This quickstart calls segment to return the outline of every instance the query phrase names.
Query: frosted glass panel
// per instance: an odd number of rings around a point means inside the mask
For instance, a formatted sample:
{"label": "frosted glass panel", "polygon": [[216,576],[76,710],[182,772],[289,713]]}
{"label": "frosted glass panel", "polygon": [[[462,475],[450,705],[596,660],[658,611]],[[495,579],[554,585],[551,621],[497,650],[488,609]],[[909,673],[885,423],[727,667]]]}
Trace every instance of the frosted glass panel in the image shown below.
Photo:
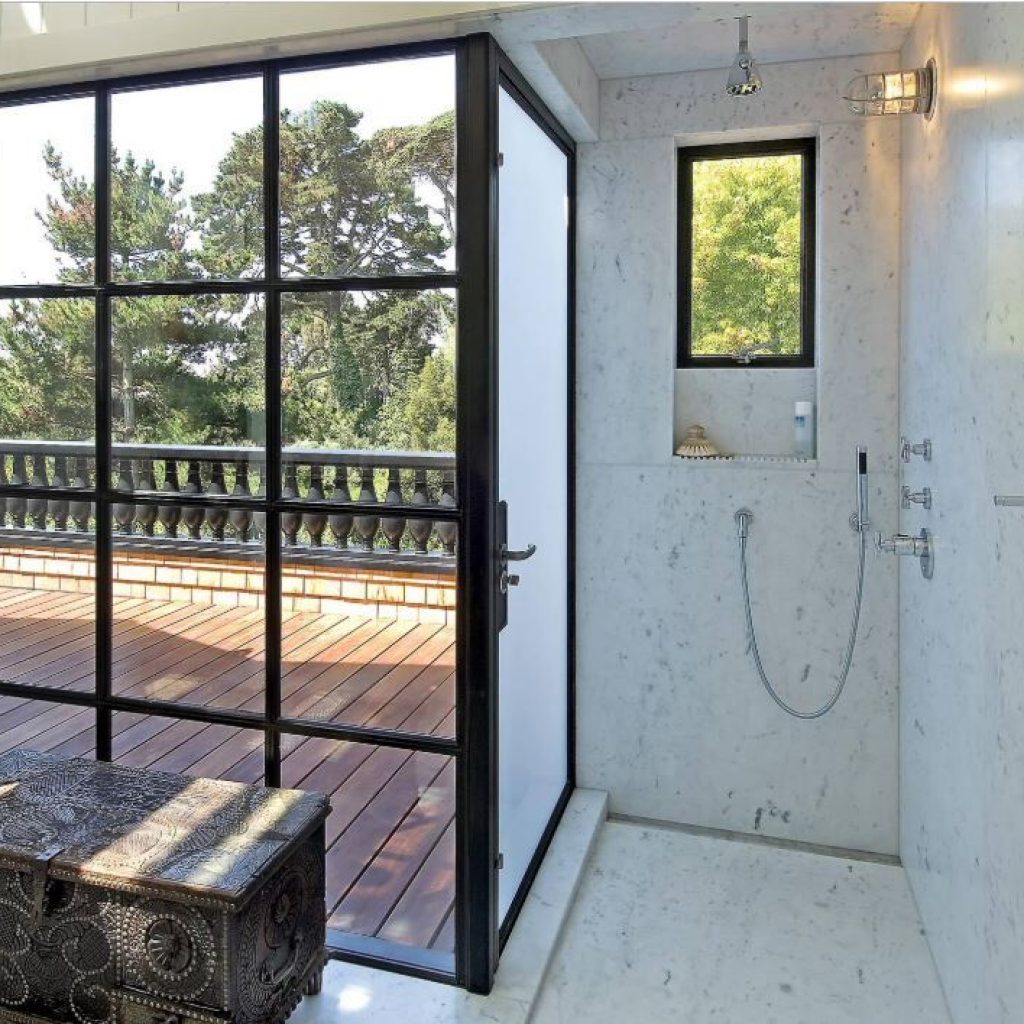
{"label": "frosted glass panel", "polygon": [[499,720],[499,834],[504,866],[499,876],[499,913],[505,917],[566,781],[567,743],[567,358],[568,208],[566,156],[504,89],[499,98],[499,144],[504,157],[499,180],[499,498],[508,503],[508,544],[514,549],[536,544],[536,555],[512,567],[522,581],[510,590],[508,624],[500,635]]}

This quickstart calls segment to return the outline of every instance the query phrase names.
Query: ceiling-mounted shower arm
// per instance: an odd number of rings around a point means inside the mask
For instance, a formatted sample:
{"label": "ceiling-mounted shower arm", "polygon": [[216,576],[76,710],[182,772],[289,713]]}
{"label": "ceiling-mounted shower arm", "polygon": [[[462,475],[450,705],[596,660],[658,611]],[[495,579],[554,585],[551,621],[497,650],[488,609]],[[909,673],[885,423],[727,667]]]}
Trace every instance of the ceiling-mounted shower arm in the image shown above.
{"label": "ceiling-mounted shower arm", "polygon": [[733,96],[749,96],[761,90],[763,84],[757,65],[749,51],[748,16],[744,15],[735,19],[739,22],[739,47],[729,72],[726,88],[727,94]]}
{"label": "ceiling-mounted shower arm", "polygon": [[744,53],[749,52],[749,16],[746,15],[735,18],[739,23],[739,52]]}

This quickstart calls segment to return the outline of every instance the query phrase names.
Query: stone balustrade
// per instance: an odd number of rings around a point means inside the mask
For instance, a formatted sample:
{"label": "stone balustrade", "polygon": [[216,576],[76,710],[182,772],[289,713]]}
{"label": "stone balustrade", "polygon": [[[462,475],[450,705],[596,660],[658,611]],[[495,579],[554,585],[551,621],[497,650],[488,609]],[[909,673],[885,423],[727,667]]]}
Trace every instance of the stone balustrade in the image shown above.
{"label": "stone balustrade", "polygon": [[[281,498],[306,503],[306,509],[280,512],[282,556],[286,561],[357,563],[368,566],[429,566],[431,571],[453,571],[458,528],[453,521],[432,519],[431,510],[455,507],[455,458],[449,453],[380,452],[291,447],[282,451]],[[144,444],[113,444],[111,487],[123,498],[112,509],[115,548],[133,547],[262,559],[266,541],[264,511],[243,504],[266,493],[266,466],[264,450],[252,447]],[[0,533],[4,543],[41,543],[75,546],[89,545],[95,526],[95,504],[71,494],[45,497],[7,492],[0,495]],[[52,442],[0,439],[0,486],[91,490],[97,485],[94,449],[88,442]],[[388,515],[388,505],[421,506],[423,517]],[[366,504],[366,514],[330,507],[334,502]],[[161,495],[175,496],[174,503],[158,503]],[[188,504],[188,495],[202,496],[202,503]],[[310,510],[307,505],[323,503],[323,510]]]}

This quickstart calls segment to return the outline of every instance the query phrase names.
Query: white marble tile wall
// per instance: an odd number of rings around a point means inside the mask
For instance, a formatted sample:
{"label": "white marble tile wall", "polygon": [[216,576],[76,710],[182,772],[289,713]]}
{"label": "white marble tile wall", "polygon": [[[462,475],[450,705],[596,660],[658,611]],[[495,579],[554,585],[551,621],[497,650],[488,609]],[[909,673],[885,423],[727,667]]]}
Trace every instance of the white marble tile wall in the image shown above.
{"label": "white marble tile wall", "polygon": [[[832,715],[817,723],[790,721],[764,695],[746,651],[733,512],[742,503],[757,515],[751,538],[751,584],[765,661],[793,702],[819,703],[830,690],[845,645],[855,581],[856,545],[846,521],[854,505],[853,449],[862,442],[871,448],[875,520],[885,530],[895,529],[899,208],[899,130],[893,123],[854,120],[836,98],[855,72],[892,65],[895,56],[768,66],[765,92],[747,103],[722,96],[722,72],[700,72],[602,84],[602,141],[581,146],[579,164],[579,771],[581,784],[606,789],[617,812],[891,853],[897,849],[897,592],[894,560],[870,554],[861,639],[844,699]],[[675,325],[675,149],[678,141],[806,134],[820,135],[818,375],[820,464],[815,469],[683,464],[672,458]]]}
{"label": "white marble tile wall", "polygon": [[914,66],[934,55],[939,66],[940,100],[934,120],[908,119],[903,126],[903,270],[901,416],[904,432],[933,439],[934,461],[909,464],[904,475],[908,484],[932,486],[936,500],[932,513],[903,513],[904,531],[931,526],[937,545],[936,577],[928,583],[906,565],[901,575],[901,850],[956,1024],[1010,1024],[1024,1017],[1024,725],[1024,509],[996,509],[993,493],[1024,494],[1024,310],[1020,277],[1024,264],[1024,70],[1020,55],[1024,7],[1015,4],[925,5],[906,44],[903,63]]}

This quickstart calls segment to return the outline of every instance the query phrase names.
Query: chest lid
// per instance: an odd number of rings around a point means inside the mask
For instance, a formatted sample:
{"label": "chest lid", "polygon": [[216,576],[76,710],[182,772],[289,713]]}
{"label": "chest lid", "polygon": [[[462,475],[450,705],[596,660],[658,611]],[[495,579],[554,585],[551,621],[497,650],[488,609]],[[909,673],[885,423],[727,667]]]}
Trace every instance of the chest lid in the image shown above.
{"label": "chest lid", "polygon": [[0,755],[0,862],[34,871],[45,861],[51,876],[87,881],[117,889],[189,893],[233,906],[243,903],[290,847],[323,821],[331,806],[324,795],[293,790],[268,789],[232,782],[194,778],[27,751],[13,751]]}

